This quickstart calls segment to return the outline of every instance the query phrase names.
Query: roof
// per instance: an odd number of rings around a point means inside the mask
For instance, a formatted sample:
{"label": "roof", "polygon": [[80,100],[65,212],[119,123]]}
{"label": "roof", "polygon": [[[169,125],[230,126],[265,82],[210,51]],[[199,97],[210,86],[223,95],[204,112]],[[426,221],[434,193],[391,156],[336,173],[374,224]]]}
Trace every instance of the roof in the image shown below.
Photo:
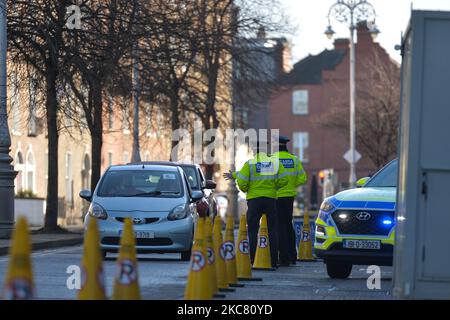
{"label": "roof", "polygon": [[115,171],[138,170],[143,169],[143,165],[145,165],[144,169],[155,170],[159,170],[163,168],[164,170],[175,171],[177,170],[175,165],[174,164],[170,165],[170,163],[165,164],[161,163],[162,164],[148,163],[130,163],[132,164],[120,165],[113,165],[109,167],[109,170],[114,171]]}
{"label": "roof", "polygon": [[166,166],[170,166],[191,167],[195,167],[199,166],[196,164],[186,163],[182,163],[170,161],[141,161],[139,162],[129,163],[126,165],[138,165],[142,166],[143,165],[148,166],[148,165],[152,166],[156,165],[159,166],[161,165]]}
{"label": "roof", "polygon": [[322,72],[325,70],[332,70],[341,63],[346,54],[347,49],[336,49],[332,50],[325,50],[317,55],[310,55],[296,63],[291,71],[282,77],[280,81],[282,85],[312,84],[318,84],[322,83]]}

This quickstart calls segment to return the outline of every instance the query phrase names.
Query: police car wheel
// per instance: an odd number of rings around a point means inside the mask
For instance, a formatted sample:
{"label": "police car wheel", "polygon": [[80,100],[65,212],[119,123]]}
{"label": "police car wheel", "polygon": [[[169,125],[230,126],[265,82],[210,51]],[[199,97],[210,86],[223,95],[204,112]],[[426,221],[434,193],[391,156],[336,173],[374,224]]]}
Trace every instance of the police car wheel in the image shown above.
{"label": "police car wheel", "polygon": [[191,250],[187,251],[181,252],[181,261],[190,261],[191,255]]}
{"label": "police car wheel", "polygon": [[331,262],[327,262],[326,265],[328,275],[332,278],[343,279],[348,278],[351,273],[352,269],[352,264],[339,263]]}

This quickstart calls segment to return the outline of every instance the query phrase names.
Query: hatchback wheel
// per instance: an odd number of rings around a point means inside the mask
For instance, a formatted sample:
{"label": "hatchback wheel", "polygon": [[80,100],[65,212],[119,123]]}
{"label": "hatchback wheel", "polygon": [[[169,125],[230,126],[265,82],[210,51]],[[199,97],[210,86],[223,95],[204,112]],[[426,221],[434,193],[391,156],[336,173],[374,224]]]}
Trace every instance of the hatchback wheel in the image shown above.
{"label": "hatchback wheel", "polygon": [[326,265],[328,275],[332,278],[343,279],[348,278],[351,273],[352,269],[352,264],[340,263],[331,262],[327,262]]}

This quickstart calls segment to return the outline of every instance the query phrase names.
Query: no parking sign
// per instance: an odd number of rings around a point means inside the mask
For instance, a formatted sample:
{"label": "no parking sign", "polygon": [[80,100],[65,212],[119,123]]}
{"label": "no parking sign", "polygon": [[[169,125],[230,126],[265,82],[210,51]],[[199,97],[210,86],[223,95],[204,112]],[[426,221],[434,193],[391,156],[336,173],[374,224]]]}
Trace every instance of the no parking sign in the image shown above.
{"label": "no parking sign", "polygon": [[[301,230],[303,225],[303,218],[294,218],[293,223],[296,236],[296,247],[298,250],[299,243],[302,236]],[[315,230],[315,223],[314,221],[310,221],[310,236],[313,246],[313,254],[314,252]]]}

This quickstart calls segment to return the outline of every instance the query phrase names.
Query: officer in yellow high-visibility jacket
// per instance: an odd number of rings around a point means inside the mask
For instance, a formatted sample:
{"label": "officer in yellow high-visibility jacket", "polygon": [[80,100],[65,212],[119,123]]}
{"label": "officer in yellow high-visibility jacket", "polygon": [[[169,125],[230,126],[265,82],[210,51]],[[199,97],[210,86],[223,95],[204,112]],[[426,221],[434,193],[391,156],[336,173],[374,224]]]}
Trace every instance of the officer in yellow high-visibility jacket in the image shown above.
{"label": "officer in yellow high-visibility jacket", "polygon": [[297,258],[296,243],[296,239],[292,221],[293,217],[293,207],[294,199],[297,194],[297,188],[307,182],[307,175],[298,157],[290,153],[287,148],[287,143],[291,140],[285,136],[278,136],[278,152],[274,153],[272,156],[278,158],[285,170],[289,181],[287,185],[277,190],[277,210],[279,242],[279,258],[281,266],[287,266],[290,264],[295,264]]}
{"label": "officer in yellow high-visibility jacket", "polygon": [[264,212],[267,216],[267,218],[272,267],[277,267],[278,263],[278,244],[276,206],[277,190],[288,184],[288,178],[283,167],[276,158],[268,156],[265,151],[267,150],[267,141],[258,141],[254,158],[247,161],[239,172],[223,174],[226,179],[235,178],[240,190],[246,193],[248,209],[247,216],[248,232],[251,262],[253,263],[256,252],[257,242],[257,236],[261,217]]}

